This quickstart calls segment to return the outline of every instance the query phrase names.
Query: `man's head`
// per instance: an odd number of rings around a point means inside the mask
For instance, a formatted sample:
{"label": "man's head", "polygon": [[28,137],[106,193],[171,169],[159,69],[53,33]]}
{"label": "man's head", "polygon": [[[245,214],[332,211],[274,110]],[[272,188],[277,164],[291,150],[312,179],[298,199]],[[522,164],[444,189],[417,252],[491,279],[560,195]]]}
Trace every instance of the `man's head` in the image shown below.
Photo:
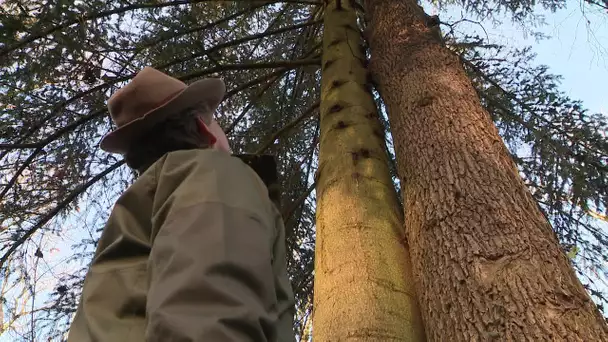
{"label": "man's head", "polygon": [[[194,107],[186,109],[169,117],[165,120],[152,127],[147,133],[131,143],[129,148],[124,154],[127,165],[141,173],[157,160],[167,153],[172,151],[183,150],[207,148],[213,148],[217,139],[215,136],[210,134],[209,129],[204,129],[201,125],[202,121],[203,109]],[[225,138],[224,132],[215,132],[215,134],[220,134]]]}
{"label": "man's head", "polygon": [[189,113],[193,110],[198,112],[203,123],[203,130],[211,134],[213,123],[213,115],[225,95],[225,86],[222,80],[212,78],[199,80],[188,86],[181,81],[152,68],[147,67],[142,70],[125,86],[114,93],[108,101],[108,107],[111,117],[117,128],[102,139],[100,147],[107,152],[124,154],[131,148],[131,144],[141,139],[143,135],[147,135],[165,121],[176,116]]}
{"label": "man's head", "polygon": [[212,117],[225,93],[225,84],[220,79],[202,79],[188,86],[181,81],[152,68],[146,67],[133,78],[130,83],[113,94],[108,103],[110,114],[117,128],[102,139],[101,148],[109,152],[118,153],[127,156],[127,163],[138,170],[142,164],[147,164],[150,157],[162,152],[158,157],[167,152],[180,149],[214,147],[229,152],[228,143],[224,133]]}

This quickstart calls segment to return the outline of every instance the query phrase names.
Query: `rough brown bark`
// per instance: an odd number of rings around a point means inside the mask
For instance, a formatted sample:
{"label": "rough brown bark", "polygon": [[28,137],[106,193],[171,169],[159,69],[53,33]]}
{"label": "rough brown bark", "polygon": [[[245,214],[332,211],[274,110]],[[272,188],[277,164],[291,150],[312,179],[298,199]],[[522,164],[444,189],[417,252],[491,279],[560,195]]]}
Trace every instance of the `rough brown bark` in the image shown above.
{"label": "rough brown bark", "polygon": [[372,53],[370,68],[387,106],[393,134],[405,205],[406,229],[416,280],[416,286],[428,340],[433,341],[608,341],[608,329],[605,321],[577,278],[568,260],[560,248],[555,235],[522,181],[512,160],[489,115],[482,107],[477,96],[458,59],[442,44],[437,25],[413,0],[365,0],[369,24],[368,36]]}

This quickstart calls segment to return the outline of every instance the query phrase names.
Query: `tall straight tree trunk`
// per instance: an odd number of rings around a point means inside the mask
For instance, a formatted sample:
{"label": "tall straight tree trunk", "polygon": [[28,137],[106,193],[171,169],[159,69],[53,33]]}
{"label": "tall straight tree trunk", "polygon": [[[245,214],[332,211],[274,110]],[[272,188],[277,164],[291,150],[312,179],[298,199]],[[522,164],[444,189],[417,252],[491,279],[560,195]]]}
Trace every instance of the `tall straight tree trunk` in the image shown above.
{"label": "tall straight tree trunk", "polygon": [[383,132],[372,96],[366,84],[365,58],[361,46],[361,35],[354,10],[347,1],[328,1],[325,8],[320,116],[320,151],[317,184],[316,244],[313,319],[314,341],[423,341],[423,333],[417,308],[407,251],[403,243],[402,220],[395,191],[389,172]]}
{"label": "tall straight tree trunk", "polygon": [[415,0],[367,0],[366,7],[369,23],[368,36],[372,53],[370,68],[387,106],[393,135],[404,199],[406,232],[410,248],[418,296],[427,336],[432,341],[608,341],[608,331],[605,321],[577,278],[554,233],[521,179],[515,166],[489,115],[483,108],[457,57],[443,45],[436,21],[425,15]]}

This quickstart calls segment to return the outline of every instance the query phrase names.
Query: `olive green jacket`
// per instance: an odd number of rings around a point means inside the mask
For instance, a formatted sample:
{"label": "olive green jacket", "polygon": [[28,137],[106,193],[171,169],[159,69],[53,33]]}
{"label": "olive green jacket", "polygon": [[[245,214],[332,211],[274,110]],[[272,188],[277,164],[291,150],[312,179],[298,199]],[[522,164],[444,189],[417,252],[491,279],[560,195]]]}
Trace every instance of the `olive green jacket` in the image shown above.
{"label": "olive green jacket", "polygon": [[149,341],[212,342],[233,341],[294,341],[293,322],[294,298],[287,274],[284,227],[280,213],[269,199],[266,187],[254,172],[240,160],[224,152],[212,150],[185,150],[169,153],[148,168],[117,201],[101,237],[93,261],[86,277],[80,303],[69,333],[68,342],[130,342]]}

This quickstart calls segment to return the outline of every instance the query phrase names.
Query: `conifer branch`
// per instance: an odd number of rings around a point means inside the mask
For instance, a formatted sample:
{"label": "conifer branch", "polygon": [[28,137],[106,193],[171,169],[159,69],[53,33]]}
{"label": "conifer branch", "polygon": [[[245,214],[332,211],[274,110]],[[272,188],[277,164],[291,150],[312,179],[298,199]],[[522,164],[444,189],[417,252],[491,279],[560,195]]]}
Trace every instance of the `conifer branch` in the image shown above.
{"label": "conifer branch", "polygon": [[80,195],[98,181],[106,176],[124,164],[124,160],[117,162],[92,178],[88,181],[75,189],[63,200],[54,208],[48,212],[32,227],[27,230],[22,236],[18,238],[2,256],[0,259],[0,270],[4,266],[5,262],[9,259],[11,255],[37,231],[41,228],[60,212],[60,211],[64,209]]}
{"label": "conifer branch", "polygon": [[[211,1],[213,0],[177,0],[163,3],[152,3],[134,4],[96,13],[84,15],[76,19],[73,19],[45,30],[39,33],[29,35],[25,37],[18,42],[4,49],[0,50],[0,60],[2,59],[11,52],[37,40],[43,38],[56,32],[77,24],[107,17],[117,14],[120,14],[135,10],[142,9],[162,8],[166,7],[184,5]],[[317,1],[295,0],[286,0],[282,1],[268,1],[265,5],[281,2],[299,3],[308,4],[321,4]]]}
{"label": "conifer branch", "polygon": [[299,116],[274,133],[255,153],[257,155],[261,154],[274,143],[275,140],[298,124],[303,120],[308,117],[319,107],[320,103],[321,102],[317,101]]}

